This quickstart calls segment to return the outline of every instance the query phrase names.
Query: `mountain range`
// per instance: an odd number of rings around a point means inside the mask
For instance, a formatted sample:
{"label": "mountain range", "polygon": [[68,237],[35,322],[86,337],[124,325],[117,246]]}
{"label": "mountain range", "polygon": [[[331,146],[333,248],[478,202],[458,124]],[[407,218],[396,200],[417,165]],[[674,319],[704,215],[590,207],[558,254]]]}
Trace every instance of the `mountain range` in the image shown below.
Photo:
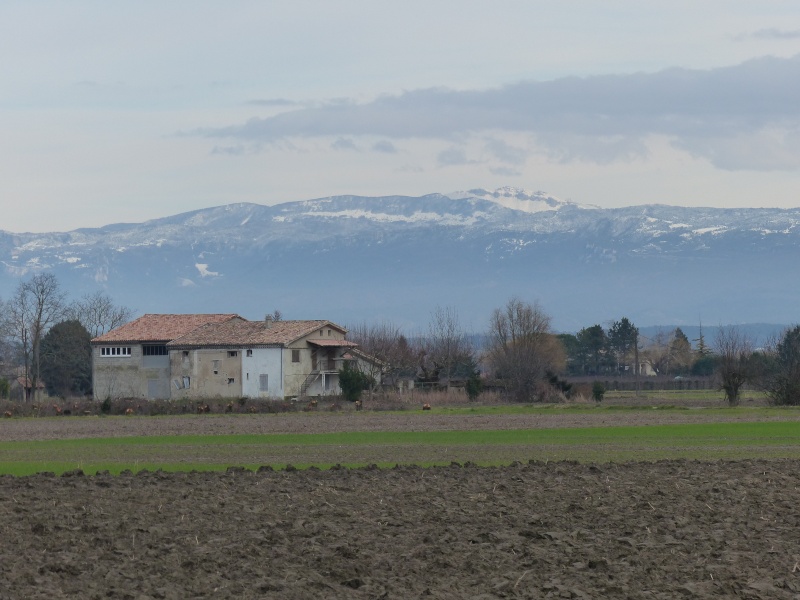
{"label": "mountain range", "polygon": [[65,291],[74,298],[99,289],[137,312],[236,312],[253,319],[279,308],[286,318],[327,318],[344,324],[388,319],[410,330],[423,331],[435,306],[455,306],[465,329],[483,331],[492,311],[513,296],[540,303],[559,331],[570,331],[626,316],[638,325],[676,324],[791,323],[800,320],[798,264],[800,257],[800,209],[730,209],[648,205],[606,209],[563,201],[542,192],[503,188],[421,196],[339,196],[273,205],[231,204],[144,222],[52,233],[0,233],[0,296],[9,297],[20,280],[40,271],[54,272]]}

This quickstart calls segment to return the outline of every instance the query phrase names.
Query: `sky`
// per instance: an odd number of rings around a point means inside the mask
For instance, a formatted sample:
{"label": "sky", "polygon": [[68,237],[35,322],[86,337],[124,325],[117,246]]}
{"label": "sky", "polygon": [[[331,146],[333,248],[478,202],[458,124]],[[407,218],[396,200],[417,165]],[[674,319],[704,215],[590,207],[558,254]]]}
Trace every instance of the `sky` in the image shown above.
{"label": "sky", "polygon": [[4,0],[0,5],[0,230],[15,232],[65,231],[122,222],[139,222],[207,207],[243,202],[272,204],[344,194],[410,196],[506,186],[546,192],[561,199],[608,208],[655,203],[689,206],[800,207],[800,3],[793,1],[682,0],[438,1],[371,2],[362,0],[108,2]]}

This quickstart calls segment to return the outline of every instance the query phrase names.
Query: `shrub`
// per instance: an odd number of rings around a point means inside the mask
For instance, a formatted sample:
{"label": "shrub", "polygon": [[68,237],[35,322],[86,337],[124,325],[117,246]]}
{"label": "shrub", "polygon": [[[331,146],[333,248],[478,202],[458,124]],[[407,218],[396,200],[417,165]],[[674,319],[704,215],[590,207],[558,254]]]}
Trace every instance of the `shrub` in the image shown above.
{"label": "shrub", "polygon": [[603,400],[606,389],[602,383],[598,381],[593,383],[592,390],[592,396],[595,401],[599,403]]}
{"label": "shrub", "polygon": [[373,382],[372,378],[355,368],[351,367],[346,363],[343,369],[339,370],[339,383],[344,399],[351,402],[359,400],[362,391],[369,389]]}
{"label": "shrub", "polygon": [[473,371],[472,373],[465,383],[465,390],[470,401],[476,401],[483,389],[483,383],[481,379],[479,371]]}

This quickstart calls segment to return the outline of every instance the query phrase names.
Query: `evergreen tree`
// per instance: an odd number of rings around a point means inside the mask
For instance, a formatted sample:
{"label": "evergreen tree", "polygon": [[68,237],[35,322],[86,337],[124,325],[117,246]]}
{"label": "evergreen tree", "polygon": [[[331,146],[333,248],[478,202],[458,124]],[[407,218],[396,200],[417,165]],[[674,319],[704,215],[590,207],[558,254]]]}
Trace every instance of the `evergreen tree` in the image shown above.
{"label": "evergreen tree", "polygon": [[483,389],[483,384],[480,372],[475,366],[473,366],[470,374],[465,384],[465,389],[470,401],[476,401]]}
{"label": "evergreen tree", "polygon": [[634,374],[638,374],[638,340],[639,330],[625,316],[621,320],[613,322],[608,333],[609,344],[616,354],[619,368],[619,363],[631,358],[630,356],[633,352],[634,366]]}
{"label": "evergreen tree", "polygon": [[343,395],[346,400],[353,402],[359,400],[362,391],[369,389],[372,382],[372,378],[351,365],[346,361],[343,368],[339,372],[339,384]]}
{"label": "evergreen tree", "polygon": [[775,404],[782,405],[795,405],[800,404],[800,326],[796,326],[790,329],[786,330],[774,349],[765,387],[768,395]]}
{"label": "evergreen tree", "polygon": [[698,338],[694,340],[697,344],[697,353],[699,358],[703,358],[710,355],[712,352],[706,344],[701,323],[699,329],[699,334]]}
{"label": "evergreen tree", "polygon": [[591,361],[591,373],[598,374],[601,369],[601,362],[605,357],[608,347],[609,340],[604,330],[601,325],[597,324],[588,328],[584,328],[579,331],[577,335],[578,341],[583,351]]}
{"label": "evergreen tree", "polygon": [[90,334],[78,320],[71,320],[58,323],[51,328],[42,340],[41,353],[41,376],[49,395],[63,397],[91,394],[91,359]]}
{"label": "evergreen tree", "polygon": [[669,352],[671,365],[673,368],[672,372],[685,373],[690,369],[693,362],[693,354],[690,341],[679,327],[674,330]]}

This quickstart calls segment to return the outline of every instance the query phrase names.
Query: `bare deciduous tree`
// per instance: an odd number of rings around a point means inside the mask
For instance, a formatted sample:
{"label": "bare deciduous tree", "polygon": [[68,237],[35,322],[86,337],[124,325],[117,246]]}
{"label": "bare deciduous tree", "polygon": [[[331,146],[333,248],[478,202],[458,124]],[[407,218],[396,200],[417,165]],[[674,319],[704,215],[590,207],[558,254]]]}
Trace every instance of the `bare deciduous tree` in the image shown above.
{"label": "bare deciduous tree", "polygon": [[668,334],[664,331],[658,331],[650,340],[650,341],[644,348],[642,352],[643,357],[657,374],[669,375],[672,360],[673,358],[671,350],[671,340]]}
{"label": "bare deciduous tree", "polygon": [[[348,339],[359,344],[359,350],[371,357],[377,359],[377,362],[370,360],[359,361],[359,365],[363,373],[370,377],[373,382],[377,382],[385,378],[391,380],[403,372],[412,369],[414,365],[414,354],[405,337],[398,326],[390,322],[384,322],[375,324],[368,324],[364,322],[348,327]],[[369,388],[371,394],[374,388]]]}
{"label": "bare deciduous tree", "polygon": [[538,304],[525,303],[515,297],[507,302],[506,306],[494,311],[490,321],[488,358],[498,377],[506,382],[509,393],[518,401],[532,401],[541,400],[548,388],[545,377],[549,373],[558,373],[563,369],[565,358],[563,347],[550,330],[551,319]]}
{"label": "bare deciduous tree", "polygon": [[24,360],[25,388],[36,394],[41,379],[40,358],[41,341],[48,329],[64,316],[64,295],[60,290],[59,283],[53,274],[36,274],[29,280],[20,283],[14,296],[7,304],[6,317],[7,330],[11,336],[20,346]]}
{"label": "bare deciduous tree", "polygon": [[451,382],[461,368],[473,369],[475,362],[475,352],[460,323],[457,311],[454,307],[438,307],[432,312],[427,337],[423,346],[423,360],[432,363],[439,379],[444,381],[449,391]]}
{"label": "bare deciduous tree", "polygon": [[83,325],[93,338],[103,334],[130,321],[133,315],[133,311],[127,307],[115,305],[112,299],[101,291],[97,291],[93,294],[88,294],[68,307],[68,318],[78,320]]}
{"label": "bare deciduous tree", "polygon": [[717,357],[716,373],[719,381],[719,389],[724,391],[726,399],[731,406],[738,405],[742,386],[751,378],[751,358],[753,351],[753,341],[736,326],[719,327],[715,341],[715,350]]}

